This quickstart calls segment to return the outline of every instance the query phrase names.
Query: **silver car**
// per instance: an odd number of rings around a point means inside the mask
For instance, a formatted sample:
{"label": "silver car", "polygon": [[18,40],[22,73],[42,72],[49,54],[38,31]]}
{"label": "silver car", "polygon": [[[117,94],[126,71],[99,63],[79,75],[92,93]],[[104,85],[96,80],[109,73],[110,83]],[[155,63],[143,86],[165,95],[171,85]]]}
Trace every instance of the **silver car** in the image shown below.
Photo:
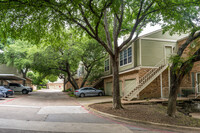
{"label": "silver car", "polygon": [[75,96],[79,97],[92,96],[103,96],[104,94],[105,93],[101,90],[90,87],[83,87],[85,88],[81,88],[77,90],[75,90],[75,94],[74,92]]}
{"label": "silver car", "polygon": [[0,91],[0,98],[5,97],[5,94],[4,93]]}

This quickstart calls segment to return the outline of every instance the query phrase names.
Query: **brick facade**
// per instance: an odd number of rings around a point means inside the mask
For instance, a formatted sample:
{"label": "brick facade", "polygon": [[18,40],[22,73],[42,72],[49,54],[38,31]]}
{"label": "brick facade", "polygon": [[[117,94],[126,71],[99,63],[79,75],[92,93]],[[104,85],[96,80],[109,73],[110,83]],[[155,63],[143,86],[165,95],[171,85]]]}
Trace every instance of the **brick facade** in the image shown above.
{"label": "brick facade", "polygon": [[[168,67],[162,74],[163,75],[159,76],[153,81],[144,89],[139,93],[139,97],[140,99],[155,98],[160,98],[161,96],[161,87],[162,89],[162,96],[163,98],[167,98],[169,95],[169,91],[170,83],[169,85],[170,77],[170,71]],[[194,89],[197,85],[197,73],[199,73],[200,75],[200,61],[196,62],[195,62],[193,67],[190,73],[186,75],[185,76],[182,81],[180,87],[179,94],[183,93],[182,92],[182,89]],[[136,84],[140,83],[139,82],[139,78],[143,77],[145,74],[149,72],[152,68],[143,68],[141,66],[139,70],[133,70],[131,73],[130,71],[126,73],[122,74],[119,75],[119,79],[121,84],[121,89],[123,95],[124,93],[125,85],[125,81],[129,79],[136,79]],[[188,46],[184,51],[182,55],[183,58],[186,59],[193,54],[197,49]],[[173,50],[175,50],[174,53],[176,53],[176,52],[181,45],[185,42],[187,38],[184,39],[177,42],[177,47]],[[104,89],[106,86],[106,84],[112,82],[112,76],[109,77],[105,78],[104,79]],[[196,41],[194,42],[196,43],[200,43],[200,39]],[[161,82],[161,78],[162,76],[162,80]],[[162,86],[161,84],[162,81]]]}
{"label": "brick facade", "polygon": [[47,89],[54,89],[59,90],[63,90],[63,83],[48,83],[47,85]]}
{"label": "brick facade", "polygon": [[[94,81],[91,85],[90,83],[86,81],[85,85],[82,87],[93,87],[94,85],[98,86],[95,88],[100,89],[98,88],[103,88],[103,83],[102,86],[100,81],[100,84],[96,85],[95,83],[98,81]],[[78,83],[79,89],[83,81],[83,78],[81,77],[76,79],[75,78],[77,85]],[[66,86],[65,84],[66,89],[73,88],[73,87],[70,82],[67,82]]]}

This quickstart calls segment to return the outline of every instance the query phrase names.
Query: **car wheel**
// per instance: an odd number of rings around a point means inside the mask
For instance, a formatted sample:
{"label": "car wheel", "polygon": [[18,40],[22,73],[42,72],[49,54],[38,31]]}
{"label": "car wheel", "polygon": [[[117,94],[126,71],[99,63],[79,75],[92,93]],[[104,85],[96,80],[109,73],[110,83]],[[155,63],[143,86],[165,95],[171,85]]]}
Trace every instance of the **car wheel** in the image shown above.
{"label": "car wheel", "polygon": [[23,91],[22,89],[22,94],[28,94],[28,91],[24,89]]}
{"label": "car wheel", "polygon": [[86,94],[82,93],[81,92],[80,97],[85,97],[85,95]]}
{"label": "car wheel", "polygon": [[103,93],[101,92],[97,95],[102,96],[103,96]]}
{"label": "car wheel", "polygon": [[10,96],[6,95],[6,99],[7,98]]}

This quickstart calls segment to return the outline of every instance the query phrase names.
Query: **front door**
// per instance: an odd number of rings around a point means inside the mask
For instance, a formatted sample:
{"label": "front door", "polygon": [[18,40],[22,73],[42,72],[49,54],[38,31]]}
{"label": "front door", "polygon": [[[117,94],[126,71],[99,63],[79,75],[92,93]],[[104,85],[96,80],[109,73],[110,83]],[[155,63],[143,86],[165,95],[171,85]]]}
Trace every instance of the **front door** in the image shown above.
{"label": "front door", "polygon": [[197,73],[197,93],[200,93],[200,73]]}
{"label": "front door", "polygon": [[165,46],[165,63],[167,64],[170,57],[172,53],[172,47],[170,46]]}

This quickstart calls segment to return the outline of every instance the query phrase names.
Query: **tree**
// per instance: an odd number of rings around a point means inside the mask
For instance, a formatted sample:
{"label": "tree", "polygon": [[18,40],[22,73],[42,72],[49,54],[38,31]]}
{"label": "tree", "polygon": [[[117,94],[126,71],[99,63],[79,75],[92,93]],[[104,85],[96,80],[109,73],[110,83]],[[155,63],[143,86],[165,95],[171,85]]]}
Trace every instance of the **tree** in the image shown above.
{"label": "tree", "polygon": [[[179,33],[181,34],[184,33],[190,34],[189,35],[183,44],[178,48],[177,53],[176,55],[171,57],[171,60],[172,64],[170,70],[171,81],[170,86],[170,91],[168,104],[168,108],[167,115],[175,117],[176,107],[176,103],[178,91],[180,87],[180,85],[185,75],[189,73],[191,70],[195,62],[200,61],[200,41],[199,43],[200,35],[200,31],[199,33],[200,27],[199,23],[200,21],[200,7],[198,3],[194,5],[179,7],[175,8],[172,13],[166,13],[165,17],[163,17],[163,19],[165,23],[163,27],[165,31],[169,31],[172,33],[170,34]],[[187,50],[190,50],[188,51],[187,52],[187,57],[182,57],[183,53]]]}
{"label": "tree", "polygon": [[[26,75],[28,71],[31,67],[32,60],[30,59],[30,55],[29,55],[31,52],[33,47],[35,47],[26,41],[17,40],[14,44],[10,44],[10,45],[4,48],[4,56],[5,62],[7,65],[16,67],[22,74],[24,79],[26,79]],[[23,80],[23,85],[27,84],[26,83],[26,80]]]}
{"label": "tree", "polygon": [[48,82],[47,78],[46,80],[46,75],[40,74],[42,73],[34,72],[31,71],[27,73],[27,78],[28,76],[31,80],[32,78],[32,84],[39,86],[40,85],[46,85]]}
{"label": "tree", "polygon": [[102,46],[99,45],[95,40],[91,39],[89,39],[85,37],[85,41],[83,43],[80,47],[83,51],[83,53],[79,56],[81,57],[81,61],[83,64],[84,70],[87,72],[83,74],[83,81],[80,87],[83,87],[85,85],[86,81],[91,81],[91,83],[95,81],[102,76],[102,72],[104,71],[104,61],[106,54],[106,53]]}
{"label": "tree", "polygon": [[[44,47],[40,48],[44,50],[36,53],[33,58],[34,58],[33,68],[34,70],[47,75],[49,74],[60,75],[60,77],[64,79],[64,85],[68,82],[70,82],[74,89],[80,89],[78,88],[84,86],[87,80],[90,75],[94,70],[94,68],[98,68],[97,64],[98,65],[101,64],[102,66],[103,58],[105,57],[105,53],[103,47],[100,46],[95,40],[91,40],[86,37],[83,37],[76,40],[74,37],[72,40],[72,31],[67,31],[63,30],[65,31],[60,32],[59,36],[55,36],[53,33],[47,38],[43,42]],[[82,75],[83,77],[83,81],[79,87],[78,85],[74,77],[76,73],[80,62],[82,62],[86,71],[87,72]],[[100,51],[103,54],[99,54]],[[59,39],[62,38],[64,39]]]}
{"label": "tree", "polygon": [[[119,53],[122,48],[133,42],[137,39],[139,32],[145,27],[147,23],[156,23],[160,21],[164,14],[163,11],[169,12],[173,11],[173,8],[181,6],[187,6],[195,3],[199,0],[183,0],[179,1],[169,0],[100,0],[75,0],[71,1],[59,0],[60,1],[52,0],[29,1],[23,0],[12,1],[8,0],[0,1],[1,21],[1,31],[3,31],[2,35],[5,37],[10,35],[15,36],[19,36],[25,38],[29,40],[34,40],[38,41],[45,36],[47,32],[52,31],[56,32],[62,27],[66,27],[66,25],[73,27],[77,27],[81,30],[87,33],[86,34],[98,41],[105,49],[109,54],[111,58],[112,62],[113,78],[113,108],[118,109],[122,108],[121,104],[119,88],[119,70],[118,66]],[[128,38],[121,43],[123,44],[119,45],[118,38],[125,34],[129,34]]]}

